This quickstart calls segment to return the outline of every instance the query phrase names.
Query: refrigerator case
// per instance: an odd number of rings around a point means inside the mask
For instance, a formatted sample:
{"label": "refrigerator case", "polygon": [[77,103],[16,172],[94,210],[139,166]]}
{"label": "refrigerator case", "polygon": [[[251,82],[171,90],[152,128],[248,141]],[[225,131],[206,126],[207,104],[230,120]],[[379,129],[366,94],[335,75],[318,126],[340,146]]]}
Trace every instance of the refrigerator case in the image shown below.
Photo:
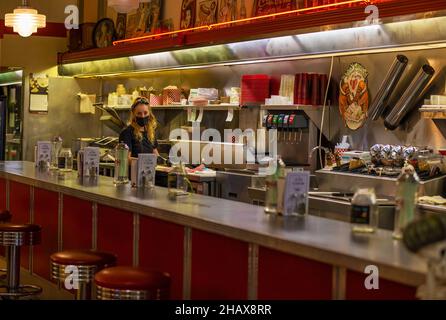
{"label": "refrigerator case", "polygon": [[2,141],[0,146],[1,160],[7,160],[14,161],[22,159],[22,115],[23,111],[22,106],[22,86],[17,84],[2,86],[1,87],[0,96],[3,97],[2,101],[1,114],[2,118],[1,125],[1,137]]}

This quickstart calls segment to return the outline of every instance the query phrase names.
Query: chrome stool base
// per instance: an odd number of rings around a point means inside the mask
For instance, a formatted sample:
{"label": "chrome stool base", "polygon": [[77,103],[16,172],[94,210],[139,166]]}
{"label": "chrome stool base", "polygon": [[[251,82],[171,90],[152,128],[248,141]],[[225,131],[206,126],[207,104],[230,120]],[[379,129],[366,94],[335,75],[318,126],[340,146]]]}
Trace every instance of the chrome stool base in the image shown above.
{"label": "chrome stool base", "polygon": [[[159,297],[150,297],[150,292],[143,290],[122,290],[105,288],[97,285],[97,299],[100,300],[145,300],[156,299]],[[159,296],[159,293],[156,295]]]}
{"label": "chrome stool base", "polygon": [[29,224],[24,225],[16,224],[0,224],[0,245],[6,247],[6,252],[5,252],[7,267],[6,281],[5,285],[0,286],[0,298],[7,299],[17,299],[22,297],[26,297],[39,295],[42,291],[41,287],[33,285],[20,285],[20,254],[22,246],[31,246],[40,243],[41,237],[41,226]]}
{"label": "chrome stool base", "polygon": [[[78,289],[72,289],[76,291],[75,300],[91,300],[91,286],[93,282],[95,273],[99,267],[96,266],[73,265],[72,267],[76,267],[78,270],[78,278],[72,280],[77,282]],[[68,275],[64,272],[68,266],[51,262],[52,273],[51,274],[51,278],[56,281],[60,288],[65,282]]]}
{"label": "chrome stool base", "polygon": [[11,291],[8,287],[9,286],[0,286],[0,298],[5,299],[21,298],[24,297],[34,296],[38,295],[42,293],[42,288],[38,286],[32,285],[20,285],[19,287]]}

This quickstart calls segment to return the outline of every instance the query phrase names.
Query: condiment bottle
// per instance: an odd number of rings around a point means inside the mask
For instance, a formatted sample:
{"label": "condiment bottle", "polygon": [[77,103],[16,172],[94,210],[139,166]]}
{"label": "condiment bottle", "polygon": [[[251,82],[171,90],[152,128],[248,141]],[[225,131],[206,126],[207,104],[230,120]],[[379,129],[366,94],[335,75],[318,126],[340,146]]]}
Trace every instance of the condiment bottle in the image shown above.
{"label": "condiment bottle", "polygon": [[396,239],[402,239],[402,233],[407,224],[414,220],[416,211],[416,205],[418,190],[420,182],[419,178],[413,166],[406,163],[406,164],[397,180],[396,202],[395,219],[393,237]]}
{"label": "condiment bottle", "polygon": [[116,146],[115,151],[115,167],[114,184],[116,185],[120,185],[129,183],[128,174],[128,166],[129,154],[129,150],[128,146],[124,143],[120,143]]}
{"label": "condiment bottle", "polygon": [[351,207],[351,215],[352,231],[355,233],[371,233],[375,232],[377,227],[378,221],[378,212],[376,196],[374,189],[359,189],[355,194],[352,200]]}
{"label": "condiment bottle", "polygon": [[283,195],[283,189],[279,190],[279,185],[284,188],[284,183],[282,183],[285,177],[285,165],[281,158],[278,157],[270,162],[270,168],[274,171],[267,175],[265,183],[266,185],[265,208],[265,212],[269,214],[278,214],[282,205],[278,202],[283,201],[279,194]]}

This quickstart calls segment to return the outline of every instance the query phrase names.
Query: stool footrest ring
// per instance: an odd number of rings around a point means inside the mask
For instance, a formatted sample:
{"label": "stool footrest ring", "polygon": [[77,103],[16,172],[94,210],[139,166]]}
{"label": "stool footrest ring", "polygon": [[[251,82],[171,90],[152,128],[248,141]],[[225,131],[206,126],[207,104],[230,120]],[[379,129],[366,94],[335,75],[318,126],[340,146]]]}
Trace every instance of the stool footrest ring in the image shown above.
{"label": "stool footrest ring", "polygon": [[12,292],[10,292],[8,287],[6,286],[0,286],[0,298],[16,298],[33,296],[38,295],[42,293],[42,288],[38,286],[32,285],[20,285],[17,289]]}

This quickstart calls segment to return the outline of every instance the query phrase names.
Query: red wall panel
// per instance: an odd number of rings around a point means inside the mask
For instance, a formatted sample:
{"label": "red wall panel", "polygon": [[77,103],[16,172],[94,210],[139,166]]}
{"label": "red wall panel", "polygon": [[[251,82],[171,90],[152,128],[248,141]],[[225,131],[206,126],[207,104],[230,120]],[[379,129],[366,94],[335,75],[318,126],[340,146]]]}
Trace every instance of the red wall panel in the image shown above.
{"label": "red wall panel", "polygon": [[63,239],[63,250],[88,249],[92,249],[92,204],[91,202],[65,195],[63,195]]}
{"label": "red wall panel", "polygon": [[140,221],[139,263],[140,266],[169,273],[172,281],[171,286],[171,298],[177,300],[182,300],[183,276],[184,227],[178,225],[147,217],[141,216]]}
{"label": "red wall panel", "polygon": [[[2,179],[0,179],[0,211],[5,210],[6,210],[6,180]],[[5,252],[4,247],[0,246],[0,256],[4,256]]]}
{"label": "red wall panel", "polygon": [[132,265],[133,259],[133,214],[129,212],[102,205],[98,205],[98,249],[115,253],[118,257],[118,264],[123,265]]}
{"label": "red wall panel", "polygon": [[[12,215],[12,223],[30,223],[30,186],[16,182],[10,180],[10,211]],[[29,268],[29,247],[21,247],[21,266],[27,269]]]}
{"label": "red wall panel", "polygon": [[283,253],[262,247],[259,247],[259,254],[258,296],[258,299],[271,300],[281,299],[285,300],[314,299],[327,300],[332,299],[332,267],[326,264],[304,258]]}
{"label": "red wall panel", "polygon": [[412,300],[416,299],[416,292],[417,288],[401,284],[380,278],[379,281],[379,289],[373,290],[369,290],[365,288],[364,282],[368,274],[361,273],[349,270],[347,270],[346,295],[346,299],[355,300]]}
{"label": "red wall panel", "polygon": [[0,210],[6,210],[6,180],[2,179],[0,179]]}
{"label": "red wall panel", "polygon": [[58,251],[58,193],[49,191],[43,189],[35,188],[34,193],[34,222],[37,224],[42,226],[42,241],[40,245],[34,246],[33,251],[33,272],[46,279],[50,279],[50,261],[49,259],[50,255]]}
{"label": "red wall panel", "polygon": [[192,264],[191,287],[191,298],[196,300],[201,299],[226,299],[236,300],[247,299],[248,267],[248,244],[243,242],[197,230],[193,230],[192,235]]}

